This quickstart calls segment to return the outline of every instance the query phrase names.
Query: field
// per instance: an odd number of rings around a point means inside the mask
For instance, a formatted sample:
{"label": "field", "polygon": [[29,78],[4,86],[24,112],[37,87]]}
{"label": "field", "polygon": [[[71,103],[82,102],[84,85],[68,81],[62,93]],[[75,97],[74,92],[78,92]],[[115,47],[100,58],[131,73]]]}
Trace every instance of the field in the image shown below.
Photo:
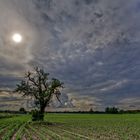
{"label": "field", "polygon": [[96,114],[47,114],[45,117],[46,122],[31,122],[31,116],[29,115],[24,115],[14,116],[10,118],[1,118],[0,121],[0,140],[140,140],[140,114],[136,114],[110,115],[104,114],[100,115]]}

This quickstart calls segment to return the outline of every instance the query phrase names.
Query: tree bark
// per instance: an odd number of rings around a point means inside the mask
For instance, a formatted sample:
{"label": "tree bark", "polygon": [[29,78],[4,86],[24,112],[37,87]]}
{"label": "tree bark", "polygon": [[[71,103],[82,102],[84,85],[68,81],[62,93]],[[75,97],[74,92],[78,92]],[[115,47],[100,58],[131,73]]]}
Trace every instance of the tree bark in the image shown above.
{"label": "tree bark", "polygon": [[40,113],[44,114],[45,110],[45,107],[47,106],[43,105],[40,107]]}
{"label": "tree bark", "polygon": [[42,122],[44,120],[44,116],[46,105],[45,106],[44,104],[40,106],[39,116],[41,117],[39,117]]}

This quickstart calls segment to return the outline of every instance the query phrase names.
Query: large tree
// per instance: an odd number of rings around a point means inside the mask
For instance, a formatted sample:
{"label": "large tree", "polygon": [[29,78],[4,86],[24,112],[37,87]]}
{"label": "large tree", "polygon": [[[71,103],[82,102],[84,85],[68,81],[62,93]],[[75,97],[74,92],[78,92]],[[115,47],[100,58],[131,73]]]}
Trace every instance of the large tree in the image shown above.
{"label": "large tree", "polygon": [[61,82],[57,79],[53,78],[54,79],[49,79],[49,73],[46,73],[44,70],[37,67],[33,69],[35,70],[33,71],[28,71],[25,75],[25,79],[21,81],[21,83],[17,85],[16,91],[23,94],[23,96],[29,96],[34,98],[35,99],[35,103],[38,108],[39,108],[39,112],[40,114],[44,114],[46,106],[49,105],[50,102],[53,96],[57,96],[56,97],[60,102],[59,97],[61,93],[60,92],[60,88],[62,88],[63,83]]}

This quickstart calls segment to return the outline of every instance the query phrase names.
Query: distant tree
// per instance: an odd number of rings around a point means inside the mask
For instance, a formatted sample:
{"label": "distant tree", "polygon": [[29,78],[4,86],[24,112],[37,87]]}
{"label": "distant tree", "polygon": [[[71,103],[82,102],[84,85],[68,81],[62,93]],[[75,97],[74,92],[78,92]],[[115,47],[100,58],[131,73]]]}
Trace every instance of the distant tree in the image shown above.
{"label": "distant tree", "polygon": [[106,107],[105,110],[106,113],[109,113],[110,112],[110,108],[108,107]]}
{"label": "distant tree", "polygon": [[119,112],[119,109],[115,107],[112,108],[112,113],[116,113],[115,114]]}
{"label": "distant tree", "polygon": [[120,112],[118,113],[122,114],[126,112],[122,109],[118,111]]}
{"label": "distant tree", "polygon": [[19,110],[20,113],[26,113],[26,112],[25,108],[21,107]]}
{"label": "distant tree", "polygon": [[[58,79],[52,78],[54,79],[49,79],[49,73],[46,73],[44,70],[37,67],[35,67],[33,72],[29,71],[26,73],[25,78],[25,79],[21,81],[21,83],[17,85],[17,87],[15,91],[23,94],[23,96],[29,96],[34,98],[35,100],[35,105],[38,107],[39,111],[33,114],[37,114],[37,120],[43,120],[44,118],[44,114],[46,106],[49,105],[50,102],[53,96],[55,95],[59,102],[59,96],[61,95],[60,90],[60,88],[62,88],[63,83],[61,83]],[[38,117],[39,115],[40,117],[40,118]]]}
{"label": "distant tree", "polygon": [[93,114],[92,113],[94,112],[92,108],[90,108],[89,113]]}
{"label": "distant tree", "polygon": [[119,113],[119,109],[115,107],[107,107],[105,110],[106,113],[110,113],[115,114]]}

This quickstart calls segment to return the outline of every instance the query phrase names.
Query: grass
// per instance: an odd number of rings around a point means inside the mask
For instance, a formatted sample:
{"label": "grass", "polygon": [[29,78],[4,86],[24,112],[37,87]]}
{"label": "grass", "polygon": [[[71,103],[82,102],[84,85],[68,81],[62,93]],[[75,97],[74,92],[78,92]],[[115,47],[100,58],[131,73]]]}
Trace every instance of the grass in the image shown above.
{"label": "grass", "polygon": [[[140,114],[119,114],[115,115],[105,114],[48,114],[46,115],[45,116],[45,122],[31,122],[31,116],[29,115],[25,115],[13,116],[10,118],[4,118],[0,119],[0,139],[3,140],[36,140],[140,140]],[[52,123],[47,123],[50,122]]]}

